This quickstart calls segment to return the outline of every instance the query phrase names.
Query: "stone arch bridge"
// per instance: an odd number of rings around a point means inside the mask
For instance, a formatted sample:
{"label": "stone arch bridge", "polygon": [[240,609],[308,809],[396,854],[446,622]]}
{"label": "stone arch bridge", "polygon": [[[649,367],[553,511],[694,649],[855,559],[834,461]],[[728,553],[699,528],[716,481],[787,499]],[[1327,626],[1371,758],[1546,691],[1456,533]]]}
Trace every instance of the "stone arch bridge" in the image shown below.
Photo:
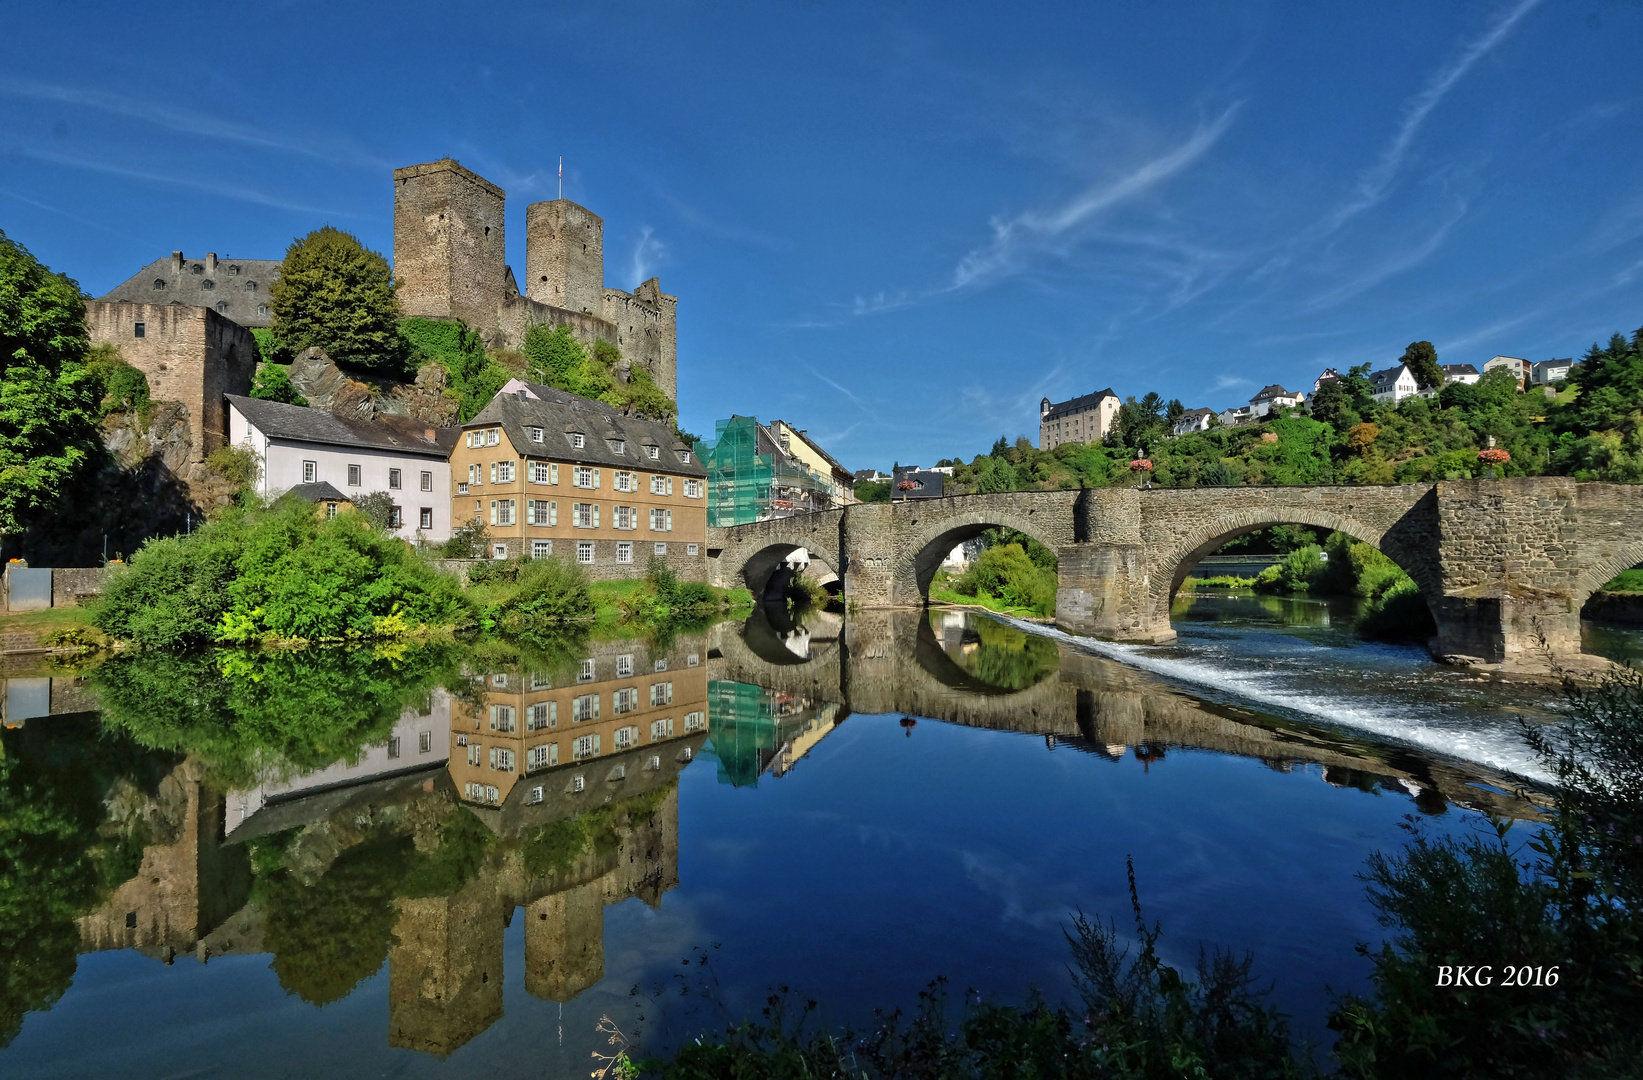
{"label": "stone arch bridge", "polygon": [[1437,652],[1508,670],[1542,670],[1550,660],[1571,665],[1581,661],[1579,612],[1587,597],[1619,571],[1643,562],[1643,487],[1552,478],[1515,478],[1376,487],[1267,487],[1019,492],[852,506],[842,509],[707,531],[711,580],[725,586],[747,585],[759,596],[790,553],[800,547],[842,579],[844,596],[864,608],[922,606],[939,563],[955,545],[997,525],[1019,530],[1055,551],[1059,559],[1057,624],[1073,632],[1114,640],[1164,643],[1174,639],[1168,613],[1174,593],[1197,560],[1239,535],[1275,524],[1300,524],[1340,531],[1378,548],[1407,572],[1419,586],[1438,626]]}

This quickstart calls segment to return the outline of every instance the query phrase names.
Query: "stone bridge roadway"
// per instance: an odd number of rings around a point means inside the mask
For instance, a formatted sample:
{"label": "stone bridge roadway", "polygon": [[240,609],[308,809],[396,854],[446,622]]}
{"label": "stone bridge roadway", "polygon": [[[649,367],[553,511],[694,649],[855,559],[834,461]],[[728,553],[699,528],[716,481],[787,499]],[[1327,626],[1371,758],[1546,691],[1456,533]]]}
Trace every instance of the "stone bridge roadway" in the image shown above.
{"label": "stone bridge roadway", "polygon": [[1072,632],[1116,640],[1162,643],[1173,639],[1168,609],[1179,584],[1200,558],[1239,535],[1274,524],[1301,524],[1342,531],[1385,552],[1417,582],[1438,626],[1437,652],[1509,671],[1543,671],[1549,662],[1581,666],[1579,611],[1589,595],[1617,573],[1643,561],[1643,486],[1574,482],[1565,478],[1517,478],[1378,487],[1267,487],[1019,492],[857,506],[708,531],[709,572],[717,585],[746,585],[760,594],[786,556],[799,546],[842,579],[844,595],[861,609],[921,606],[941,559],[957,544],[997,525],[1020,530],[1058,553],[1057,623]]}
{"label": "stone bridge roadway", "polygon": [[811,641],[815,656],[807,662],[734,623],[720,623],[709,632],[708,678],[740,682],[842,705],[846,713],[911,715],[965,726],[1046,736],[1115,758],[1128,748],[1193,747],[1258,759],[1283,772],[1300,763],[1322,764],[1331,783],[1358,783],[1384,777],[1399,781],[1429,810],[1446,800],[1515,817],[1539,816],[1532,802],[1508,794],[1520,785],[1481,767],[1450,765],[1413,753],[1293,729],[1264,727],[1221,714],[1133,668],[1068,647],[1059,647],[1059,666],[1028,689],[1008,693],[975,681],[945,652],[923,611],[880,609],[850,617],[837,640]]}

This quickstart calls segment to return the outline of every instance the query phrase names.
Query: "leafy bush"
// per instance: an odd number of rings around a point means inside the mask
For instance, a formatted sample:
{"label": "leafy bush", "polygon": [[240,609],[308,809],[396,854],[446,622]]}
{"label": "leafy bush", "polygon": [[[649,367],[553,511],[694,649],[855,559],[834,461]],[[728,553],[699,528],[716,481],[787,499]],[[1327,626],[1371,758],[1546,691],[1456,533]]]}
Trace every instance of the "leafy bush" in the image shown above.
{"label": "leafy bush", "polygon": [[411,352],[413,364],[418,367],[425,363],[436,363],[445,371],[450,394],[457,398],[459,420],[465,423],[485,407],[509,380],[509,372],[486,352],[482,338],[458,320],[440,320],[414,317],[398,320],[398,330]]}
{"label": "leafy bush", "polygon": [[355,511],[362,515],[377,529],[386,530],[390,526],[394,504],[392,496],[388,492],[376,491],[354,498],[352,502]]}
{"label": "leafy bush", "polygon": [[1007,543],[984,549],[968,568],[954,583],[955,590],[962,594],[978,597],[989,596],[1000,600],[1012,607],[1025,608],[1041,614],[1050,614],[1054,609],[1056,590],[1056,572],[1036,565],[1019,543]]}
{"label": "leafy bush", "polygon": [[651,558],[643,583],[618,602],[618,609],[626,620],[655,627],[668,626],[707,616],[719,606],[719,594],[710,586],[701,582],[681,582],[673,571],[661,559]]}
{"label": "leafy bush", "polygon": [[586,573],[579,565],[557,557],[520,561],[515,572],[517,591],[501,605],[497,616],[500,624],[513,630],[526,626],[592,618],[595,608]]}
{"label": "leafy bush", "polygon": [[101,343],[87,350],[85,371],[94,379],[101,394],[101,409],[104,416],[114,412],[144,412],[151,401],[150,390],[145,374],[139,369],[125,361],[116,348],[111,344]]}
{"label": "leafy bush", "polygon": [[[478,520],[453,528],[450,539],[445,542],[440,553],[444,558],[455,559],[485,559],[489,553],[490,538],[486,526]],[[472,574],[482,569],[477,566],[470,569],[470,581],[474,581]]]}
{"label": "leafy bush", "polygon": [[261,474],[261,462],[257,454],[247,445],[221,447],[207,455],[204,463],[219,476],[241,489],[253,487]]}
{"label": "leafy bush", "polygon": [[1384,589],[1369,600],[1359,617],[1356,627],[1358,633],[1364,637],[1393,641],[1425,641],[1436,633],[1436,626],[1428,606],[1417,585],[1400,571],[1399,578],[1383,578]]}
{"label": "leafy bush", "polygon": [[403,372],[409,354],[396,325],[401,313],[387,259],[363,246],[356,237],[327,225],[291,242],[277,278],[270,287],[273,336],[282,352],[294,354],[317,345],[335,362],[392,373]]}
{"label": "leafy bush", "polygon": [[278,365],[266,363],[260,365],[255,375],[249,397],[300,406],[307,406],[308,402],[297,389],[290,379],[287,369]]}

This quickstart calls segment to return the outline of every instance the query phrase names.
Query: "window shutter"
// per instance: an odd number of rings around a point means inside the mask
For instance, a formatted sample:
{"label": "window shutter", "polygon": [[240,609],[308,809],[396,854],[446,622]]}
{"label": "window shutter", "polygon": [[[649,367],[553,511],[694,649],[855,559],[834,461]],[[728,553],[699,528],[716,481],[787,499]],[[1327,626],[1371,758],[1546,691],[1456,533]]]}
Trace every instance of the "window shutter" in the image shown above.
{"label": "window shutter", "polygon": [[557,501],[550,501],[548,505],[548,522],[550,526],[557,526]]}
{"label": "window shutter", "polygon": [[666,480],[666,494],[670,496],[674,494],[673,487],[673,478],[669,476]]}
{"label": "window shutter", "polygon": [[597,468],[592,469],[593,477],[593,488],[598,489],[601,485],[601,470]]}
{"label": "window shutter", "polygon": [[668,509],[665,513],[665,531],[672,532],[672,511]]}
{"label": "window shutter", "polygon": [[495,485],[498,481],[498,463],[492,462],[490,465],[490,482]]}
{"label": "window shutter", "polygon": [[558,475],[559,471],[559,467],[557,463],[550,463],[549,468],[549,480],[550,484],[557,485],[559,479]]}
{"label": "window shutter", "polygon": [[597,755],[600,753],[601,743],[601,736],[597,734],[592,735],[593,745],[593,753]]}
{"label": "window shutter", "polygon": [[592,513],[593,527],[597,529],[600,525],[600,504],[592,504]]}
{"label": "window shutter", "polygon": [[498,524],[498,519],[497,501],[493,500],[490,503],[490,524],[494,525]]}

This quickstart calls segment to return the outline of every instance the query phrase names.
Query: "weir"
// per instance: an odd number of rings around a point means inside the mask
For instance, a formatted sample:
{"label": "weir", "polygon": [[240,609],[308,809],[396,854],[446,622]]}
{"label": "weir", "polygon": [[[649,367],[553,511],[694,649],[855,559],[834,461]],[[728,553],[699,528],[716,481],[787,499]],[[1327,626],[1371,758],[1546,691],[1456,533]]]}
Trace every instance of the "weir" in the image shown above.
{"label": "weir", "polygon": [[1059,559],[1056,625],[1070,632],[1115,641],[1161,644],[1175,640],[1168,613],[1174,593],[1197,561],[1239,535],[1276,524],[1299,524],[1340,531],[1385,553],[1417,582],[1438,627],[1435,652],[1447,658],[1505,672],[1542,673],[1557,667],[1577,669],[1607,666],[1581,651],[1579,613],[1588,596],[1620,571],[1643,561],[1643,488],[1543,477],[1457,481],[1378,487],[1273,487],[1150,489],[1117,488],[987,494],[856,506],[707,531],[710,575],[719,586],[748,586],[758,596],[784,553],[800,547],[840,575],[845,599],[864,609],[923,606],[940,560],[958,543],[995,526],[1018,530],[1055,551]]}

